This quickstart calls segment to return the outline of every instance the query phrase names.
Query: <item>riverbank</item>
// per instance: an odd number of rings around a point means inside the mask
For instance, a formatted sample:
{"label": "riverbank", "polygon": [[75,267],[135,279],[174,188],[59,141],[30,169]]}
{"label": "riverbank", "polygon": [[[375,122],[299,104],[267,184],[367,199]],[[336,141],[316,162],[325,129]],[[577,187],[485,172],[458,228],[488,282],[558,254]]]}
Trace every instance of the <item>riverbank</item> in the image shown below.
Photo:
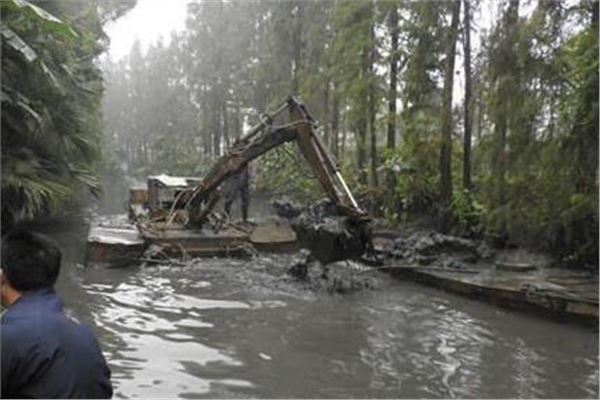
{"label": "riverbank", "polygon": [[400,279],[409,279],[419,283],[504,307],[525,311],[565,322],[579,322],[598,330],[598,273],[587,269],[562,268],[550,255],[522,248],[493,248],[483,241],[478,241],[440,234],[436,231],[413,228],[403,234],[396,231],[380,229],[375,231],[374,241],[377,252],[384,256],[384,261],[379,268]]}

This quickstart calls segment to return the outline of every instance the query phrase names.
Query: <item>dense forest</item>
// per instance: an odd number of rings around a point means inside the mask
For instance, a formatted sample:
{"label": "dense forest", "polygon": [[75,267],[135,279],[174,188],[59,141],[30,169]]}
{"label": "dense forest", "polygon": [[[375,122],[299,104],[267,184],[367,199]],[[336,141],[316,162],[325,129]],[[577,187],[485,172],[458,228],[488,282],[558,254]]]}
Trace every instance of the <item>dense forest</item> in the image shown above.
{"label": "dense forest", "polygon": [[[58,210],[76,197],[82,184],[94,191],[99,188],[98,176],[143,181],[148,174],[164,173],[201,176],[240,134],[257,122],[260,114],[278,105],[292,93],[304,101],[319,124],[319,133],[336,157],[348,182],[370,214],[400,225],[424,216],[432,217],[440,231],[490,238],[500,243],[533,246],[557,253],[568,266],[598,265],[598,1],[511,0],[505,1],[464,0],[440,1],[368,0],[354,1],[221,1],[191,2],[187,8],[186,29],[154,44],[146,51],[136,42],[127,57],[117,61],[103,60],[105,91],[96,58],[107,46],[102,27],[105,20],[118,17],[133,5],[126,2],[70,2],[48,1],[37,3],[51,14],[20,0],[2,1],[2,75],[2,223]],[[308,167],[291,144],[256,161],[252,167],[254,188],[293,194],[303,200],[323,196]]]}

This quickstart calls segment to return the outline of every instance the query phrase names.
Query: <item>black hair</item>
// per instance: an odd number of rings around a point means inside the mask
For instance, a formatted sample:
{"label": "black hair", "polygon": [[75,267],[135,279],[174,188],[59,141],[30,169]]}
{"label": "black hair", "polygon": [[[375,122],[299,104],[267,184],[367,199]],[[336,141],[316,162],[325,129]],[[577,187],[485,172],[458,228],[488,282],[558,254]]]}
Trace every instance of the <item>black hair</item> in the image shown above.
{"label": "black hair", "polygon": [[3,237],[1,243],[1,265],[3,273],[12,287],[20,292],[53,287],[59,274],[62,254],[56,243],[46,236],[24,230],[18,230],[10,233]]}

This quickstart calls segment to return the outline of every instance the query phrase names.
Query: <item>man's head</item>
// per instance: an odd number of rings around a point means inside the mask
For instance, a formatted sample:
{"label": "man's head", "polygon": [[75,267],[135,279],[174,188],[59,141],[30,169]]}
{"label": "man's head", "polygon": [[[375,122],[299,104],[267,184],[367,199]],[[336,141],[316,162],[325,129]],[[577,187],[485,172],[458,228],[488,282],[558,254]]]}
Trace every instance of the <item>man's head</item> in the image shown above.
{"label": "man's head", "polygon": [[5,236],[1,242],[1,267],[2,303],[9,305],[13,302],[14,292],[21,293],[33,290],[53,287],[60,270],[61,252],[55,243],[45,236],[26,231],[16,231]]}

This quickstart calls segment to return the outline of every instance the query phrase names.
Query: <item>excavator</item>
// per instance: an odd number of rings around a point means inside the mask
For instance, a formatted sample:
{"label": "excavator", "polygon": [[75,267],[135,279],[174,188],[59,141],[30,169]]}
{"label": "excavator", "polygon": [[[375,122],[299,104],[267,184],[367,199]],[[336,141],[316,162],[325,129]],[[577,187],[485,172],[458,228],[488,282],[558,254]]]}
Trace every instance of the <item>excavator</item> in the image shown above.
{"label": "excavator", "polygon": [[[141,259],[145,262],[178,262],[171,259],[171,255],[191,256],[246,255],[262,250],[271,252],[274,247],[281,250],[296,250],[298,245],[311,251],[310,255],[324,264],[335,261],[360,257],[373,253],[370,217],[361,209],[340,173],[337,163],[315,131],[316,123],[303,103],[294,97],[290,97],[271,114],[261,114],[259,123],[233,143],[225,155],[218,159],[205,177],[172,177],[164,174],[149,176],[147,188],[131,188],[129,206],[131,226],[117,222],[114,227],[109,223],[98,224],[89,231],[86,263],[126,264]],[[240,172],[247,163],[288,142],[296,142],[301,153],[306,159],[335,209],[324,218],[321,212],[304,212],[287,223],[277,218],[256,225],[251,228],[226,221],[213,209],[221,196],[221,185]]]}
{"label": "excavator", "polygon": [[[335,204],[341,213],[355,220],[365,222],[369,220],[367,213],[360,208],[342,176],[333,155],[327,149],[315,131],[316,122],[312,117],[304,104],[291,95],[286,101],[271,114],[261,114],[259,123],[234,143],[227,153],[216,162],[209,172],[193,190],[187,201],[186,206],[189,218],[188,225],[195,228],[202,227],[220,197],[219,187],[223,182],[232,177],[242,170],[246,164],[275,148],[289,142],[295,141],[330,200]],[[281,125],[274,125],[274,119],[286,111],[289,111],[289,122]]]}
{"label": "excavator", "polygon": [[[296,142],[302,154],[309,164],[328,197],[337,207],[338,212],[345,217],[345,245],[339,243],[340,239],[334,237],[332,246],[338,250],[328,249],[324,250],[323,258],[334,259],[344,258],[344,253],[348,258],[359,255],[370,248],[370,217],[358,204],[341,174],[337,162],[315,131],[316,123],[303,103],[292,95],[271,114],[261,114],[259,123],[232,145],[226,154],[219,159],[204,178],[194,187],[185,204],[188,215],[187,227],[194,229],[201,228],[207,221],[210,214],[221,196],[220,189],[221,184],[241,171],[247,163],[277,147],[292,141]],[[288,113],[288,123],[276,125],[274,121],[287,111]],[[322,240],[318,234],[312,234],[311,239],[315,244]],[[331,256],[335,251],[339,256]]]}

